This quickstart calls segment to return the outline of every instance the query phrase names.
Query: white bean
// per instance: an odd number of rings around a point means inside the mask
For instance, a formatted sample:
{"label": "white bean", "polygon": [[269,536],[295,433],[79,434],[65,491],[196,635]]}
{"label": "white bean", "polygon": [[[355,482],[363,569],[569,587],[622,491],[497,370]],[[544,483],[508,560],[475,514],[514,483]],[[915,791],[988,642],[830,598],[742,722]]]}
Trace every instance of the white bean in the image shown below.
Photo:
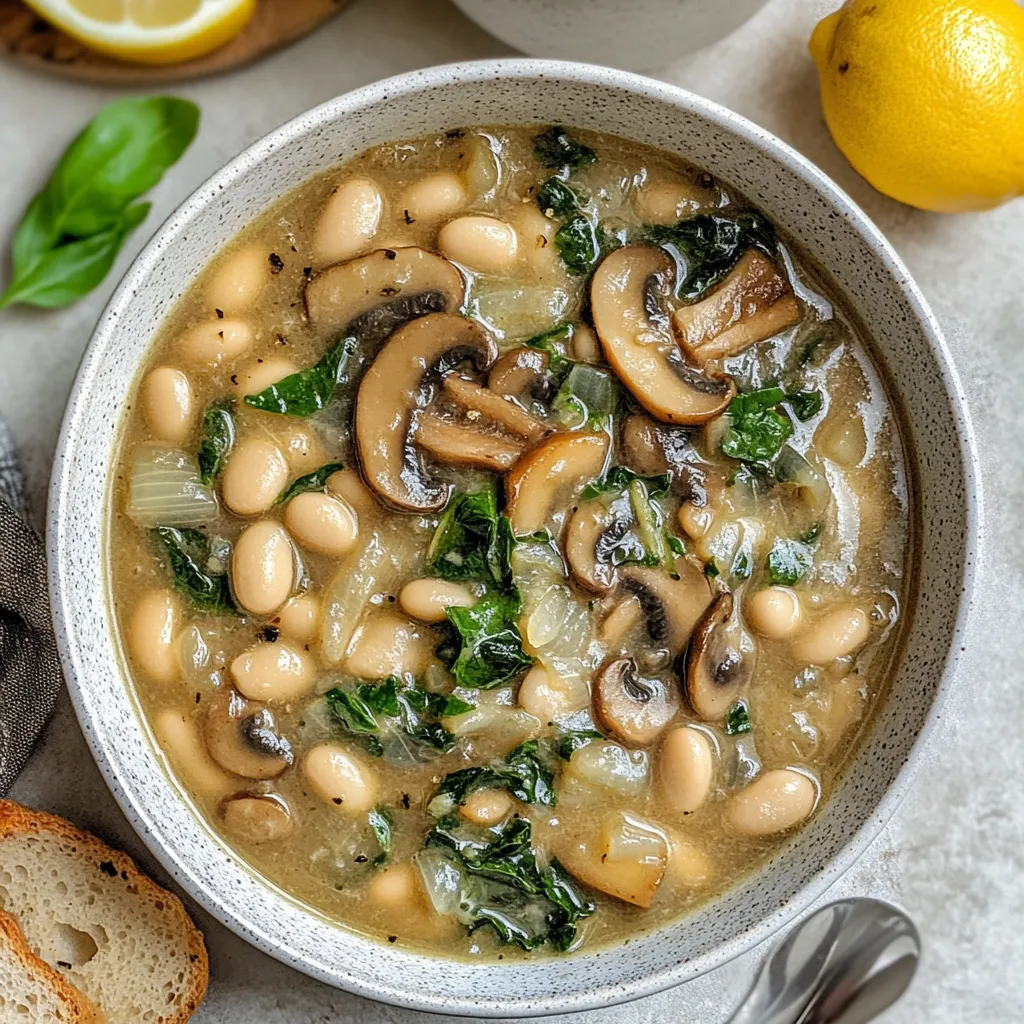
{"label": "white bean", "polygon": [[128,650],[135,664],[146,677],[159,684],[168,684],[175,681],[180,674],[180,666],[174,641],[178,630],[180,614],[179,602],[174,592],[166,589],[149,590],[137,601],[128,622],[127,637]]}
{"label": "white bean", "polygon": [[288,426],[274,432],[275,441],[287,460],[291,471],[295,475],[304,475],[322,466],[329,461],[328,457],[314,428],[310,426],[297,424]]}
{"label": "white bean", "polygon": [[468,198],[465,186],[457,175],[448,171],[441,171],[427,176],[409,185],[400,196],[399,207],[412,221],[435,221],[445,216],[453,214],[466,205]]}
{"label": "white bean", "polygon": [[707,534],[714,520],[714,510],[708,505],[699,506],[689,501],[685,501],[680,506],[677,517],[680,527],[687,536],[694,540],[699,540]]}
{"label": "white bean", "polygon": [[194,417],[194,404],[192,390],[188,376],[180,370],[167,366],[160,366],[151,371],[146,377],[140,390],[140,398],[149,429],[156,439],[179,446],[187,439],[191,431]]}
{"label": "white bean", "polygon": [[511,797],[505,791],[492,789],[481,789],[470,794],[459,808],[460,815],[467,820],[476,824],[487,826],[494,825],[504,820],[510,812],[513,806]]}
{"label": "white bean", "polygon": [[391,612],[381,612],[371,615],[358,630],[353,640],[353,649],[346,662],[346,671],[353,676],[366,679],[381,679],[390,676],[419,675],[424,671],[432,653],[432,646],[413,623]]}
{"label": "white bean", "polygon": [[840,605],[809,625],[805,632],[794,643],[794,652],[798,658],[807,663],[824,665],[849,654],[865,643],[870,634],[870,622],[867,613],[860,608],[850,605]]}
{"label": "white bean", "polygon": [[155,714],[152,722],[155,735],[161,748],[184,781],[196,794],[206,797],[226,795],[238,786],[238,779],[223,771],[208,754],[196,723],[181,712],[165,709]]}
{"label": "white bean", "polygon": [[209,307],[228,315],[243,313],[256,303],[270,278],[269,254],[258,247],[247,247],[228,256],[214,271],[208,281],[205,294]]}
{"label": "white bean", "polygon": [[315,676],[315,668],[312,659],[297,649],[283,642],[260,643],[235,658],[230,667],[230,672],[235,685],[241,694],[250,699],[265,702],[286,702],[308,694],[312,688]]}
{"label": "white bean", "polygon": [[224,502],[231,511],[240,516],[251,516],[267,511],[288,483],[289,475],[288,464],[280,450],[271,442],[259,437],[247,437],[239,443],[229,457],[222,476],[221,489]]}
{"label": "white bean", "polygon": [[576,709],[576,703],[573,699],[573,695],[560,676],[542,664],[537,662],[528,672],[520,685],[517,701],[522,708],[545,724],[551,723],[557,716],[567,714]]}
{"label": "white bean", "polygon": [[867,449],[867,438],[864,423],[861,417],[855,414],[847,419],[828,418],[815,436],[815,446],[823,455],[843,468],[850,469],[859,465],[864,459]]}
{"label": "white bean", "polygon": [[744,600],[744,611],[746,619],[755,631],[770,639],[782,639],[793,635],[802,622],[802,607],[798,595],[791,589],[781,586],[772,586],[756,592]]}
{"label": "white bean", "polygon": [[706,735],[697,729],[687,726],[673,728],[666,736],[659,756],[658,775],[663,798],[675,810],[685,814],[693,813],[705,802],[711,790],[715,764],[711,744]]}
{"label": "white bean", "polygon": [[557,275],[555,279],[560,281],[564,276],[564,271],[553,239],[558,227],[556,222],[547,218],[532,201],[521,207],[514,217],[515,227],[520,244],[522,256],[537,276],[542,278]]}
{"label": "white bean", "polygon": [[236,541],[232,555],[232,584],[235,596],[244,609],[255,615],[268,616],[283,605],[294,587],[295,565],[294,553],[287,532],[275,520],[260,520],[244,529]]}
{"label": "white bean", "polygon": [[402,610],[412,618],[427,622],[440,622],[446,620],[446,609],[450,607],[466,608],[475,604],[477,599],[468,587],[458,583],[432,578],[424,578],[411,581],[402,588],[398,598]]}
{"label": "white bean", "polygon": [[320,600],[313,594],[306,593],[294,597],[287,601],[273,621],[277,625],[284,636],[303,642],[308,642],[314,639],[319,627],[321,608]]}
{"label": "white bean", "polygon": [[368,812],[376,802],[378,784],[375,771],[337,743],[326,743],[313,747],[306,755],[303,762],[303,772],[314,793],[323,800],[333,804],[346,813],[361,814]]}
{"label": "white bean", "polygon": [[309,550],[338,558],[352,550],[358,538],[359,528],[356,514],[348,504],[337,498],[322,492],[309,491],[297,495],[289,500],[285,509],[285,524],[289,532],[301,546]]}
{"label": "white bean", "polygon": [[251,348],[253,341],[253,330],[246,321],[225,318],[208,320],[191,327],[180,336],[177,345],[179,356],[190,366],[207,370],[215,369],[233,362]]}
{"label": "white bean", "polygon": [[344,500],[355,510],[358,516],[371,516],[379,507],[375,498],[363,481],[358,471],[353,469],[343,469],[332,474],[326,481],[326,488],[328,492]]}
{"label": "white bean", "polygon": [[761,775],[730,799],[725,818],[733,828],[746,835],[763,837],[793,828],[807,818],[813,812],[818,796],[817,786],[804,774],[787,768],[770,770]]}
{"label": "white bean", "polygon": [[239,393],[244,396],[256,394],[296,372],[298,368],[291,360],[283,357],[273,357],[266,359],[257,359],[234,375],[232,382]]}
{"label": "white bean", "polygon": [[709,883],[715,872],[714,862],[710,856],[699,847],[676,836],[671,836],[669,844],[668,875],[673,882],[691,889],[703,887]]}
{"label": "white bean", "polygon": [[507,270],[515,260],[518,247],[516,232],[510,224],[489,216],[471,215],[457,218],[448,222],[438,233],[438,247],[446,257],[474,271],[485,273],[497,273]]}
{"label": "white bean", "polygon": [[409,910],[418,900],[421,894],[418,871],[412,864],[392,864],[374,873],[367,885],[367,893],[371,902],[379,906],[400,910]]}
{"label": "white bean", "polygon": [[682,182],[655,182],[646,184],[635,192],[633,201],[634,209],[644,222],[659,224],[674,224],[686,214],[694,212],[700,208],[702,195],[699,190]]}
{"label": "white bean", "polygon": [[356,178],[337,187],[329,198],[320,216],[313,239],[313,253],[318,262],[333,263],[351,259],[366,249],[378,231],[383,208],[383,198],[375,183],[365,178]]}

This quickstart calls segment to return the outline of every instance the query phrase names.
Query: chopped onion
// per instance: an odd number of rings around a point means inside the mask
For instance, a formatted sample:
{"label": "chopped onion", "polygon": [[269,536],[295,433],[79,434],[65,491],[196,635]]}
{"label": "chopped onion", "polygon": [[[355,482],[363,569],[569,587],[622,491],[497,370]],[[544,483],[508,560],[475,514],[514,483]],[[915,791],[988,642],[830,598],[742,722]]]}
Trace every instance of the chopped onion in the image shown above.
{"label": "chopped onion", "polygon": [[592,742],[574,752],[570,761],[570,773],[580,781],[609,789],[626,796],[635,796],[641,794],[646,786],[648,775],[648,757],[643,751],[628,751],[617,744]]}
{"label": "chopped onion", "polygon": [[423,880],[425,889],[435,911],[440,914],[458,914],[460,907],[463,884],[462,873],[444,853],[437,849],[426,849],[418,852],[414,858]]}
{"label": "chopped onion", "polygon": [[491,198],[501,181],[500,142],[484,132],[472,135],[466,142],[470,155],[463,173],[470,193],[475,201]]}
{"label": "chopped onion", "polygon": [[666,836],[657,826],[624,812],[617,812],[605,820],[602,831],[602,855],[609,860],[634,862],[643,864],[664,866],[667,862],[669,849]]}
{"label": "chopped onion", "polygon": [[507,281],[485,280],[477,279],[472,286],[468,309],[470,314],[481,321],[501,339],[525,338],[549,329],[560,321],[567,319],[574,301],[565,288],[534,285],[517,285]]}
{"label": "chopped onion", "polygon": [[536,648],[541,648],[557,639],[564,626],[571,598],[569,591],[566,587],[555,585],[547,589],[527,619],[526,638],[530,645]]}
{"label": "chopped onion", "polygon": [[795,489],[801,499],[807,503],[814,511],[819,513],[828,507],[832,499],[832,493],[824,473],[810,461],[790,446],[785,444],[780,451],[775,464],[775,476],[778,481]]}
{"label": "chopped onion", "polygon": [[353,636],[366,609],[366,602],[378,587],[379,577],[387,562],[387,554],[382,545],[378,534],[374,533],[362,549],[344,562],[325,592],[321,630],[322,655],[328,663],[337,664],[344,659]]}
{"label": "chopped onion", "polygon": [[136,448],[131,474],[128,515],[139,527],[195,527],[207,524],[216,519],[218,512],[217,500],[211,489],[201,482],[198,465],[194,457],[180,450],[163,448],[146,444]]}

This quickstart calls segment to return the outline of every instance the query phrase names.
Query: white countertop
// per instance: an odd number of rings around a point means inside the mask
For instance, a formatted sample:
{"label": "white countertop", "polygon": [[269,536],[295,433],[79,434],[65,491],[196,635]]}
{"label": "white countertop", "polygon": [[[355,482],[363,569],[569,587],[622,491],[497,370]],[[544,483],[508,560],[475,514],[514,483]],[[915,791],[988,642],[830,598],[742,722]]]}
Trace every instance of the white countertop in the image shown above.
{"label": "white countertop", "polygon": [[[881,1019],[890,1024],[1020,1024],[1024,1019],[1024,811],[1019,789],[1024,752],[1024,629],[1021,624],[1024,555],[1024,199],[995,213],[956,217],[928,215],[891,202],[875,192],[850,169],[827,135],[820,112],[815,73],[805,48],[812,27],[839,0],[774,0],[732,38],[661,71],[659,76],[731,107],[791,143],[833,176],[875,220],[909,265],[942,324],[969,394],[984,462],[984,485],[990,510],[978,608],[945,723],[896,818],[828,898],[861,893],[895,899],[911,911],[923,933],[925,958],[908,997]],[[442,0],[363,0],[312,37],[250,69],[170,90],[202,105],[203,121],[198,141],[153,193],[154,212],[129,243],[105,285],[77,305],[59,314],[17,310],[0,313],[0,415],[12,429],[27,471],[34,520],[41,525],[52,452],[72,378],[94,322],[117,280],[148,234],[204,178],[260,135],[312,105],[375,79],[427,65],[505,54],[506,50]],[[368,1002],[320,985],[255,951],[193,905],[211,953],[211,988],[196,1024],[409,1024],[441,1020]],[[49,79],[0,61],[0,239],[6,240],[68,141],[115,91]],[[58,812],[131,852],[157,878],[165,877],[117,809],[89,754],[66,696],[12,795],[26,803]],[[757,951],[681,988],[620,1008],[561,1019],[579,1024],[716,1024],[744,992],[759,957]]]}

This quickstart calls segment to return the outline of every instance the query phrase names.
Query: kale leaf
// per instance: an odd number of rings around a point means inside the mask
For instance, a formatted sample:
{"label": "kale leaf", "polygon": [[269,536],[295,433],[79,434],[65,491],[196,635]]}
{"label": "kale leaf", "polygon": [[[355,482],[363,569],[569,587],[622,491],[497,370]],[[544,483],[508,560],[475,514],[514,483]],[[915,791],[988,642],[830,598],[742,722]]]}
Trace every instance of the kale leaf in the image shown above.
{"label": "kale leaf", "polygon": [[355,350],[356,342],[355,336],[349,335],[329,349],[319,361],[311,367],[294,372],[259,392],[243,398],[247,405],[263,411],[298,417],[309,417],[326,407],[334,395],[339,377],[348,359]]}
{"label": "kale leaf", "polygon": [[740,394],[732,400],[727,410],[729,425],[721,444],[722,453],[745,462],[766,464],[772,461],[794,430],[789,418],[775,408],[786,399],[785,392],[776,386]]}
{"label": "kale leaf", "polygon": [[560,733],[554,743],[554,753],[562,760],[569,761],[575,751],[595,740],[603,739],[603,735],[595,730],[581,730],[577,731],[567,731]]}
{"label": "kale leaf", "polygon": [[821,532],[821,523],[814,525],[806,532],[796,539],[788,539],[780,538],[775,541],[767,557],[767,563],[771,584],[790,586],[798,582],[813,565],[815,545]]}
{"label": "kale leaf", "polygon": [[612,466],[603,477],[588,484],[580,494],[580,501],[588,501],[607,493],[622,493],[635,481],[640,481],[644,486],[649,497],[658,497],[667,493],[671,483],[671,474],[667,473],[657,475],[643,476],[624,466]]}
{"label": "kale leaf", "polygon": [[582,214],[578,214],[569,219],[559,228],[554,237],[554,242],[567,271],[574,276],[587,276],[599,260],[601,253],[601,248],[595,231],[588,217]]}
{"label": "kale leaf", "polygon": [[319,491],[324,490],[328,478],[334,473],[343,469],[343,464],[334,462],[326,464],[311,472],[297,478],[276,498],[274,504],[282,504],[299,494],[309,491]]}
{"label": "kale leaf", "polygon": [[552,126],[535,136],[535,156],[543,166],[558,170],[577,169],[595,162],[597,158],[596,152],[571,137],[562,126]]}
{"label": "kale leaf", "polygon": [[380,848],[379,852],[372,862],[375,867],[387,862],[390,857],[393,843],[393,819],[391,813],[386,807],[379,805],[369,812],[368,817],[369,825]]}
{"label": "kale leaf", "polygon": [[[448,608],[445,613],[457,632],[459,643],[457,656],[450,658],[450,670],[459,685],[471,688],[491,688],[513,679],[532,665],[532,658],[523,651],[521,635],[516,624],[520,614],[520,601],[518,593],[491,592],[470,608]],[[449,649],[442,647],[438,653],[444,653]]]}
{"label": "kale leaf", "polygon": [[446,580],[464,581],[473,580],[488,583],[503,589],[512,588],[510,528],[507,518],[498,514],[496,489],[492,487],[475,492],[458,494],[451,499],[436,529],[427,552],[427,571]]}
{"label": "kale leaf", "polygon": [[786,399],[798,420],[805,422],[811,419],[819,413],[823,406],[823,396],[819,390],[801,390],[787,394]]}
{"label": "kale leaf", "polygon": [[502,764],[482,766],[473,766],[450,773],[444,777],[435,796],[427,807],[435,817],[442,817],[463,804],[469,795],[479,789],[504,789],[526,803],[552,806],[557,802],[553,774],[541,757],[537,740],[530,740],[521,744],[506,756]]}
{"label": "kale leaf", "polygon": [[237,609],[231,593],[227,574],[210,572],[208,568],[211,551],[210,542],[205,534],[195,529],[166,527],[156,527],[155,532],[164,549],[168,565],[172,574],[175,588],[187,595],[198,608],[214,613],[236,613]]}
{"label": "kale leaf", "polygon": [[728,713],[725,730],[727,735],[736,735],[751,732],[753,728],[749,715],[748,707],[745,701],[740,700],[733,704]]}
{"label": "kale leaf", "polygon": [[578,192],[557,175],[549,178],[540,185],[537,194],[537,204],[541,212],[561,218],[569,218],[581,210],[581,197]]}
{"label": "kale leaf", "polygon": [[229,400],[212,402],[204,412],[197,458],[202,483],[208,486],[214,483],[221,471],[227,456],[234,446],[236,434],[233,415],[233,403]]}

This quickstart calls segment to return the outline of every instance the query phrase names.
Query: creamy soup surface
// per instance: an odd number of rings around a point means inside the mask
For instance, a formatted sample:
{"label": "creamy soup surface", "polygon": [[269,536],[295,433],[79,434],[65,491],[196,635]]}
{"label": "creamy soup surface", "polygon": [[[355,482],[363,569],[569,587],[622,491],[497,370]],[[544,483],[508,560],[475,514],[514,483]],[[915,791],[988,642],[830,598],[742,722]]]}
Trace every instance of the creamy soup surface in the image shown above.
{"label": "creamy soup surface", "polygon": [[303,185],[248,228],[206,269],[161,330],[128,407],[111,501],[110,580],[124,651],[160,750],[202,813],[239,855],[285,890],[362,933],[446,956],[559,955],[609,944],[680,917],[756,869],[825,804],[887,684],[898,645],[911,566],[909,484],[897,419],[862,337],[776,229],[729,188],[674,156],[614,137],[544,125],[469,129],[379,146]]}

